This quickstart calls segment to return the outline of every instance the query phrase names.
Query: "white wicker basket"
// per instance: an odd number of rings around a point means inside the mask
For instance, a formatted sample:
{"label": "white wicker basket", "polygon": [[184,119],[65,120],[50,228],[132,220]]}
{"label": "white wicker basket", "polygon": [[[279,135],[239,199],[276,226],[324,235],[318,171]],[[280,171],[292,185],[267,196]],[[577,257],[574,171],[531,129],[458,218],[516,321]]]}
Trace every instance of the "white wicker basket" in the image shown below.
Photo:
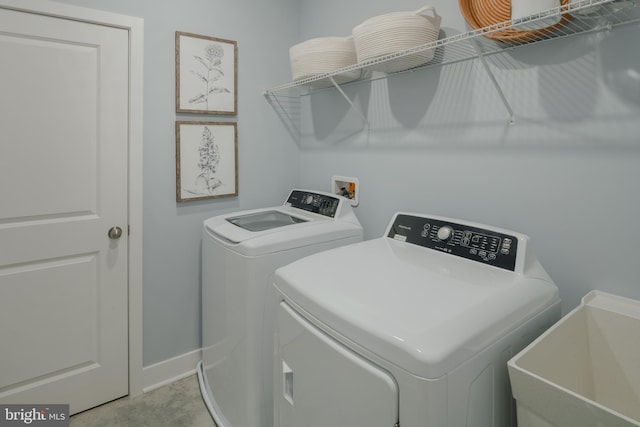
{"label": "white wicker basket", "polygon": [[[324,74],[333,72],[337,69],[353,65],[357,62],[354,43],[352,37],[322,37],[305,41],[291,47],[289,52],[293,81],[298,81]],[[361,70],[356,70],[333,76],[337,83],[345,83],[356,79],[361,76]],[[332,83],[327,79],[314,82],[313,86],[328,86]]]}
{"label": "white wicker basket", "polygon": [[[436,12],[434,6],[426,6],[414,12],[394,12],[370,18],[354,28],[352,32],[356,51],[357,61],[360,63],[380,57],[409,49],[436,41],[439,35],[441,18]],[[435,53],[433,48],[424,51],[400,57],[390,61],[378,64],[372,64],[368,69],[390,73],[406,70],[426,63],[433,59]]]}

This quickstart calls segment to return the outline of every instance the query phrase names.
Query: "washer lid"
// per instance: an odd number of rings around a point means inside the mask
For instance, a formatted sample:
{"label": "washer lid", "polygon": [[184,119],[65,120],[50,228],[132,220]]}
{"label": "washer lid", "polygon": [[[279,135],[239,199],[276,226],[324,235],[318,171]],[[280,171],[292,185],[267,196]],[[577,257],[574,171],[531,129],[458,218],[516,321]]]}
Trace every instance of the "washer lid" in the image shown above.
{"label": "washer lid", "polygon": [[349,203],[345,203],[346,199],[332,194],[314,191],[293,189],[282,206],[249,210],[217,216],[204,221],[204,236],[210,238],[229,249],[246,256],[258,256],[299,247],[337,240],[356,237],[356,240],[362,240],[363,230]]}
{"label": "washer lid", "polygon": [[250,214],[240,215],[226,218],[227,221],[246,230],[257,232],[299,223],[307,222],[310,220],[275,210],[268,210]]}
{"label": "washer lid", "polygon": [[349,217],[350,221],[343,218],[329,218],[325,216],[287,206],[276,207],[242,211],[210,218],[204,221],[204,234],[206,238],[210,238],[229,249],[245,256],[259,256],[285,250],[342,239],[357,237],[362,240],[363,231],[354,214]]}
{"label": "washer lid", "polygon": [[478,263],[389,238],[379,238],[312,255],[276,270],[275,285],[285,300],[325,328],[415,375],[425,378],[439,378],[479,351],[549,306],[559,301],[557,287],[548,281]]}

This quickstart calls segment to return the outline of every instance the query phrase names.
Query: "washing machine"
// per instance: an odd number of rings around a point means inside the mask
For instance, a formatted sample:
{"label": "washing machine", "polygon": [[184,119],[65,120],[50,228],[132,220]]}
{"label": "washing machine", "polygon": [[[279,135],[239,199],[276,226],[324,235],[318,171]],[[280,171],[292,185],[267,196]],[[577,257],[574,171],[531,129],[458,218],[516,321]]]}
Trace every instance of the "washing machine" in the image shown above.
{"label": "washing machine", "polygon": [[509,386],[507,361],[560,318],[560,301],[557,288],[536,258],[527,236],[512,231],[449,218],[397,212],[393,217],[384,236],[307,257],[276,270],[274,281],[278,304],[274,370],[274,425],[278,427],[313,427],[338,426],[361,427],[505,427],[515,425],[515,410]]}
{"label": "washing machine", "polygon": [[203,397],[218,427],[269,427],[273,421],[272,377],[274,321],[276,304],[272,284],[275,269],[304,256],[343,245],[363,241],[363,232],[348,199],[332,194],[293,189],[282,206],[243,211],[214,217],[204,221],[202,247],[202,330],[203,354],[197,370]]}

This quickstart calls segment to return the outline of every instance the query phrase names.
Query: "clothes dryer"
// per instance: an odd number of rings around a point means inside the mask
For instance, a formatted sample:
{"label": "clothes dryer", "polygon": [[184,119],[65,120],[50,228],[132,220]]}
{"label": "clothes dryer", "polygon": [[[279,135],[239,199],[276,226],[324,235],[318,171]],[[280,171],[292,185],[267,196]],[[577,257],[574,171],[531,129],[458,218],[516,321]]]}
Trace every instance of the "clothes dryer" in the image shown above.
{"label": "clothes dryer", "polygon": [[509,387],[507,361],[560,318],[560,302],[557,288],[538,261],[525,234],[455,219],[417,214],[396,213],[383,237],[312,255],[276,270],[274,285],[278,296],[276,351],[274,370],[275,427],[322,427],[339,425],[353,427],[506,427],[515,425],[514,405]]}
{"label": "clothes dryer", "polygon": [[202,327],[203,355],[198,367],[198,375],[203,397],[218,427],[269,427],[273,421],[272,381],[274,317],[276,305],[272,286],[274,270],[303,256],[363,240],[363,231],[348,200],[332,194],[302,190],[292,190],[283,206],[242,211],[210,218],[204,222],[202,248]]}

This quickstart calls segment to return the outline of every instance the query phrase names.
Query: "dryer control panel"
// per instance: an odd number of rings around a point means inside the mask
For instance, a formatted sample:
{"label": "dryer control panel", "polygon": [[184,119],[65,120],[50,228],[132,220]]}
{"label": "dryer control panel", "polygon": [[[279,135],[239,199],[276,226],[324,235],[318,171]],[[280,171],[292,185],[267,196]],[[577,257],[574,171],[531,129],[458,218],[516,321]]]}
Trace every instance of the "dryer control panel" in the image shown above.
{"label": "dryer control panel", "polygon": [[512,235],[506,234],[489,229],[481,228],[440,219],[404,214],[398,214],[389,229],[387,237],[421,246],[446,253],[511,271],[515,271],[518,242],[518,238]]}
{"label": "dryer control panel", "polygon": [[334,218],[338,210],[340,203],[340,198],[324,194],[306,191],[297,190],[293,190],[289,196],[286,203],[293,207],[307,211],[320,214],[329,217]]}

